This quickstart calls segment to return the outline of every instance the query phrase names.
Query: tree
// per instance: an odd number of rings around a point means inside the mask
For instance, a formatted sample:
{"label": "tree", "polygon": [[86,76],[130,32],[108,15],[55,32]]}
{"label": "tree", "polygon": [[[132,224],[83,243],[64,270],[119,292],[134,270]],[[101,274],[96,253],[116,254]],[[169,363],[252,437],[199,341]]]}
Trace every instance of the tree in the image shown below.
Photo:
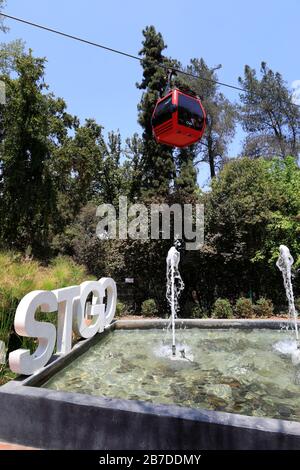
{"label": "tree", "polygon": [[57,215],[56,206],[56,195],[50,163],[52,151],[56,142],[60,139],[62,121],[60,111],[63,103],[44,93],[47,88],[44,78],[45,59],[35,58],[30,54],[16,58],[16,78],[5,77],[7,102],[0,110],[0,118],[4,126],[4,132],[1,150],[1,167],[0,182],[1,204],[1,237],[5,244],[22,250],[31,249],[34,254],[41,254],[48,246],[49,230]]}
{"label": "tree", "polygon": [[239,156],[246,156],[252,159],[259,158],[263,156],[266,159],[271,159],[281,154],[280,148],[278,146],[278,142],[276,137],[272,135],[268,135],[262,134],[254,135],[248,134],[244,139],[242,149]]}
{"label": "tree", "polygon": [[178,191],[187,195],[192,195],[196,193],[198,189],[197,180],[197,171],[194,165],[195,151],[194,146],[190,147],[181,149],[177,152],[176,157],[177,175],[175,179],[175,187]]}
{"label": "tree", "polygon": [[138,198],[141,194],[141,182],[143,175],[143,164],[142,159],[143,145],[143,141],[136,132],[132,137],[126,139],[126,145],[124,153],[125,153],[126,159],[123,166],[124,172],[124,178],[127,183],[127,188],[126,192],[131,202]]}
{"label": "tree", "polygon": [[124,240],[99,240],[96,234],[96,226],[99,220],[95,217],[96,211],[96,206],[91,201],[81,208],[79,212],[73,219],[69,225],[65,227],[64,231],[53,239],[52,246],[57,252],[70,255],[78,262],[85,265],[90,273],[92,273],[99,278],[105,276],[111,276],[118,280],[124,269],[124,248],[122,248],[122,243],[124,246]]}
{"label": "tree", "polygon": [[247,158],[230,161],[213,181],[211,191],[205,195],[205,228],[206,238],[202,253],[202,266],[203,280],[207,277],[210,291],[218,296],[234,298],[240,295],[267,296],[278,304],[283,295],[282,280],[275,264],[280,244],[286,244],[291,248],[297,267],[300,262],[299,222],[300,208],[300,171],[294,159],[290,157],[283,161],[277,158],[270,161],[262,159],[251,160]]}
{"label": "tree", "polygon": [[245,93],[240,95],[242,106],[240,106],[240,116],[243,128],[248,134],[248,138],[244,152],[248,151],[250,142],[252,146],[251,154],[255,156],[260,152],[265,152],[267,156],[276,154],[284,159],[288,154],[297,157],[300,147],[300,108],[293,103],[292,91],[288,89],[280,73],[274,72],[268,68],[265,62],[262,62],[260,71],[262,78],[258,78],[255,70],[246,65],[244,71],[244,78],[239,77],[239,83],[245,89]]}
{"label": "tree", "polygon": [[16,71],[16,59],[21,56],[24,52],[24,42],[20,40],[16,40],[8,43],[0,43],[0,73],[4,75],[9,75],[11,71]]}
{"label": "tree", "polygon": [[295,267],[297,270],[300,266],[300,170],[294,157],[287,157],[283,160],[276,157],[267,164],[268,172],[268,179],[273,188],[274,199],[276,198],[278,203],[272,207],[267,227],[267,234],[265,243],[260,250],[257,251],[255,259],[268,261],[272,265],[278,257],[278,248],[281,243],[286,244],[290,249],[295,259]]}
{"label": "tree", "polygon": [[180,80],[183,84],[187,84],[196,94],[200,96],[207,115],[207,124],[205,132],[200,142],[194,146],[194,150],[195,156],[194,163],[205,162],[209,164],[211,178],[215,177],[217,171],[222,165],[223,160],[227,157],[228,147],[235,134],[236,114],[235,106],[219,92],[215,82],[218,78],[215,72],[216,68],[209,68],[203,59],[192,59],[189,66],[183,69],[187,72],[200,77],[196,79],[181,75]]}
{"label": "tree", "polygon": [[124,177],[124,170],[120,160],[123,153],[121,145],[121,136],[119,132],[110,132],[108,135],[108,141],[105,148],[102,173],[99,179],[99,192],[103,202],[112,204],[116,206],[120,195],[127,195],[127,182]]}
{"label": "tree", "polygon": [[[20,56],[24,51],[24,44],[22,40],[18,39],[8,43],[0,42],[0,74],[9,74],[13,70],[15,70],[15,66],[16,58]],[[0,15],[0,30],[4,33],[8,32],[9,28],[4,25],[4,17]],[[2,12],[6,4],[6,0],[0,0],[0,9]]]}
{"label": "tree", "polygon": [[102,133],[102,127],[96,123],[93,119],[87,119],[84,125],[80,125],[79,120],[73,118],[72,126],[74,134],[73,136],[65,135],[58,146],[54,149],[51,161],[51,173],[55,175],[54,182],[58,198],[58,204],[60,217],[57,220],[55,231],[61,232],[67,224],[69,224],[79,212],[81,208],[99,192],[99,181],[101,173],[103,169],[103,161],[105,150],[105,145]]}
{"label": "tree", "polygon": [[144,38],[143,47],[139,53],[142,58],[143,74],[143,78],[140,84],[136,84],[138,88],[144,90],[138,109],[139,113],[138,120],[143,129],[143,144],[142,157],[143,175],[141,185],[144,192],[164,195],[168,194],[175,172],[175,168],[171,148],[163,145],[157,144],[154,139],[152,133],[151,118],[157,99],[164,93],[167,83],[167,72],[158,65],[161,64],[168,64],[167,59],[163,56],[162,52],[166,47],[161,34],[156,32],[154,26],[148,26],[143,31]]}

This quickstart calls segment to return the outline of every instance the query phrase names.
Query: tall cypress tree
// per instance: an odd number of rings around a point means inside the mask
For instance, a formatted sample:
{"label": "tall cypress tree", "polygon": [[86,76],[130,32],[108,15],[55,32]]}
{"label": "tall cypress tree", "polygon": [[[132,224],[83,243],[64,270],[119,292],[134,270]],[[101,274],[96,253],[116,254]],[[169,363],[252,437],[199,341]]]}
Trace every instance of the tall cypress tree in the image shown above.
{"label": "tall cypress tree", "polygon": [[144,40],[142,41],[143,47],[139,53],[142,58],[143,72],[143,78],[140,84],[136,84],[138,88],[144,90],[141,100],[138,106],[139,113],[138,120],[143,129],[143,139],[142,160],[143,174],[141,183],[143,192],[149,195],[160,195],[164,196],[168,194],[175,174],[175,167],[172,152],[172,148],[156,143],[152,135],[151,118],[157,100],[163,93],[167,84],[167,71],[158,66],[158,64],[168,64],[167,60],[162,53],[166,47],[162,35],[155,30],[154,26],[148,26],[143,31]]}

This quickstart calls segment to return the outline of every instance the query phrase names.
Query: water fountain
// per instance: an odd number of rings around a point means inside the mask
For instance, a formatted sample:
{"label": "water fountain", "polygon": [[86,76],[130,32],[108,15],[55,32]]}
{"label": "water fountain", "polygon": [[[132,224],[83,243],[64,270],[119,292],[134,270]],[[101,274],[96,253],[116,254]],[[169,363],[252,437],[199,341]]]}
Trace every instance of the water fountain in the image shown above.
{"label": "water fountain", "polygon": [[[294,262],[293,258],[288,247],[284,245],[280,245],[279,250],[280,250],[280,254],[276,265],[282,273],[284,285],[288,302],[289,310],[289,315],[291,320],[294,324],[296,343],[291,345],[286,343],[283,348],[282,352],[290,352],[292,356],[292,361],[294,365],[299,364],[300,360],[299,337],[297,321],[297,312],[295,306],[293,290],[292,281],[292,273],[291,269]],[[282,350],[282,344],[281,347]]]}
{"label": "water fountain", "polygon": [[[184,284],[179,271],[180,254],[179,250],[182,246],[182,243],[178,240],[176,240],[173,246],[169,249],[168,254],[166,259],[167,267],[166,278],[167,276],[167,282],[166,297],[171,309],[170,324],[172,331],[172,356],[175,357],[176,355],[176,348],[175,325],[175,320],[177,316],[179,309],[179,299],[180,295],[184,288]],[[184,349],[181,352],[182,357],[184,357]]]}
{"label": "water fountain", "polygon": [[[0,440],[14,441],[47,449],[95,449],[131,449],[139,445],[141,449],[170,449],[170,441],[174,449],[204,448],[209,449],[300,449],[299,381],[293,379],[300,369],[293,364],[300,364],[300,351],[294,338],[286,347],[286,353],[274,354],[274,347],[282,336],[281,328],[290,326],[291,322],[278,319],[179,319],[184,328],[178,330],[179,299],[184,287],[179,270],[181,242],[176,241],[167,254],[167,298],[171,311],[168,333],[172,332],[172,340],[162,346],[162,331],[168,322],[163,319],[118,319],[113,321],[115,302],[105,302],[111,314],[105,316],[107,322],[105,329],[80,341],[65,353],[54,354],[49,362],[26,378],[20,377],[0,387],[0,402],[5,413],[0,413]],[[292,258],[287,248],[282,246],[277,265],[282,272],[289,302],[289,312],[295,323],[295,333],[298,340],[297,319],[291,281]],[[87,302],[86,283],[80,288],[82,307]],[[69,303],[77,308],[75,312],[83,318],[84,308],[78,309],[78,301]],[[95,433],[90,433],[92,415]],[[93,290],[97,289],[96,281],[91,281]],[[66,433],[65,422],[73,432]],[[73,334],[70,321],[69,334]],[[98,297],[104,297],[101,289]],[[112,299],[115,291],[110,289]]]}

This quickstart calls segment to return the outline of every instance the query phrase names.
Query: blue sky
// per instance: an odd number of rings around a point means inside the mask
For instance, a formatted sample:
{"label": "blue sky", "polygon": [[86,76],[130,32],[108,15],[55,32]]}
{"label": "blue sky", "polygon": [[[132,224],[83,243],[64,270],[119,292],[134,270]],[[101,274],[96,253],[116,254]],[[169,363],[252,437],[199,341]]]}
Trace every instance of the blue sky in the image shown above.
{"label": "blue sky", "polygon": [[[187,0],[183,2],[176,0],[155,0],[144,2],[136,0],[88,0],[84,2],[72,0],[7,0],[6,13],[16,16],[98,42],[136,55],[141,47],[142,29],[147,25],[153,24],[162,34],[168,47],[165,53],[187,64],[192,57],[203,57],[210,67],[220,63],[224,66],[219,72],[219,81],[237,84],[237,77],[242,74],[245,63],[258,70],[263,59],[273,69],[282,73],[289,86],[300,77],[298,54],[299,42],[300,0],[247,0]],[[140,129],[137,123],[137,105],[141,93],[134,84],[141,79],[141,68],[138,62],[54,35],[7,19],[5,24],[12,29],[2,40],[22,38],[37,56],[45,56],[48,60],[46,78],[52,92],[66,100],[69,111],[82,119],[92,117],[105,127],[106,131],[119,129],[124,139]],[[230,150],[231,157],[239,152],[242,133],[239,129]],[[202,163],[199,168],[199,181],[203,186],[208,176],[208,166]],[[222,92],[233,101],[238,99],[239,94],[223,87]]]}

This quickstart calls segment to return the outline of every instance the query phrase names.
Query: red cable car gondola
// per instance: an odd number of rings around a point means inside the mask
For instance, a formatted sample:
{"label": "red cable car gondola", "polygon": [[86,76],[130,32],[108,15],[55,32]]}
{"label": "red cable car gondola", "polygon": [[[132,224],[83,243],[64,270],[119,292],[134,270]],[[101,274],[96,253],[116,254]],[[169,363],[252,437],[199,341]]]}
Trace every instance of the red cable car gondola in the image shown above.
{"label": "red cable car gondola", "polygon": [[197,96],[193,96],[176,88],[167,92],[165,96],[159,99],[156,104],[152,117],[152,127],[154,136],[157,142],[166,145],[178,147],[185,147],[193,144],[200,140],[205,130],[206,124],[206,114],[201,102]]}

